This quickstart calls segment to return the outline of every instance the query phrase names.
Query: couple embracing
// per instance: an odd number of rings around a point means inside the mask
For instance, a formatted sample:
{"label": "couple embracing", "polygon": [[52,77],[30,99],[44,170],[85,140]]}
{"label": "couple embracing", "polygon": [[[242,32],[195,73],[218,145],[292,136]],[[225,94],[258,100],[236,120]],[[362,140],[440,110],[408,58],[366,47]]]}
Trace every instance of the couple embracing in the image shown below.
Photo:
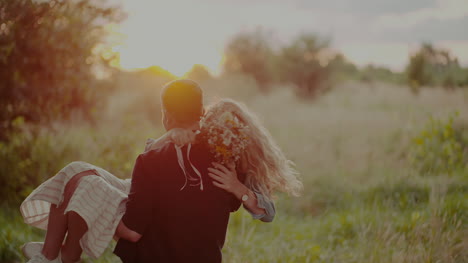
{"label": "couple embracing", "polygon": [[161,92],[163,123],[167,133],[157,140],[149,139],[146,144],[145,151],[137,157],[131,179],[121,180],[102,168],[83,162],[72,162],[33,191],[21,205],[20,210],[27,224],[47,230],[45,241],[26,243],[22,249],[29,262],[79,262],[83,252],[92,258],[99,258],[114,237],[117,241],[114,253],[124,262],[159,262],[166,263],[193,262],[214,263],[222,261],[222,252],[230,213],[238,210],[241,205],[256,219],[270,223],[276,214],[272,196],[276,190],[296,195],[302,186],[290,161],[286,158],[269,133],[252,113],[243,105],[231,100],[222,100],[205,110],[202,90],[196,82],[189,80],[176,80],[166,85]]}

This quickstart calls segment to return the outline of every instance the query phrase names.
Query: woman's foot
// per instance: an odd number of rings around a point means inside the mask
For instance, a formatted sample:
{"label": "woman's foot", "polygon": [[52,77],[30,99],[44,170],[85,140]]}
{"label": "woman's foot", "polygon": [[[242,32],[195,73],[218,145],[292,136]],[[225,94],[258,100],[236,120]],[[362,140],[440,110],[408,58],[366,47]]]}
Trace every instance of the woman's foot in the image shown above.
{"label": "woman's foot", "polygon": [[60,257],[57,257],[57,259],[51,260],[47,259],[42,253],[40,253],[35,255],[26,263],[62,263],[62,260],[61,262]]}
{"label": "woman's foot", "polygon": [[22,251],[24,255],[29,261],[26,262],[31,263],[61,263],[60,256],[61,258],[60,253],[57,259],[51,260],[47,259],[42,253],[43,245],[44,247],[44,242],[28,242],[22,246]]}
{"label": "woman's foot", "polygon": [[30,259],[34,256],[38,254],[41,254],[44,244],[44,242],[29,242],[25,244],[21,247],[21,251],[22,250],[24,256],[28,259]]}

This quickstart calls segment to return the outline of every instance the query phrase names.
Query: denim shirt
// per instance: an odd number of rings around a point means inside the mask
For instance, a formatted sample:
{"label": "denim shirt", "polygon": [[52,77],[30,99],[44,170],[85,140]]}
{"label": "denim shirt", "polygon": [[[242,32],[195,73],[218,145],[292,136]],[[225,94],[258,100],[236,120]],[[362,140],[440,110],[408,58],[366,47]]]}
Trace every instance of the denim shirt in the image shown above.
{"label": "denim shirt", "polygon": [[255,214],[250,211],[247,208],[243,207],[252,215],[253,219],[258,219],[264,222],[272,222],[275,216],[276,212],[274,202],[265,197],[260,193],[255,191],[252,191],[255,193],[257,200],[257,206],[265,210],[265,214]]}

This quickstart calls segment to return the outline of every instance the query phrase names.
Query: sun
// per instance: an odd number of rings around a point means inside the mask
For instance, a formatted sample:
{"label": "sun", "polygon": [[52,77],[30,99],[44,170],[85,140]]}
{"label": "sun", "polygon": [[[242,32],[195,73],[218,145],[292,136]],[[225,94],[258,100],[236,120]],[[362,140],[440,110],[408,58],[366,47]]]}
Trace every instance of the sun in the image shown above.
{"label": "sun", "polygon": [[169,71],[178,77],[182,76],[193,67],[194,64],[202,64],[214,74],[218,73],[222,59],[222,53],[215,50],[204,47],[192,47],[184,42],[184,39],[172,39],[169,41],[159,41],[155,40],[129,33],[125,44],[113,47],[113,50],[119,53],[120,57],[120,67],[128,70],[146,68],[155,65],[159,66]]}
{"label": "sun", "polygon": [[122,69],[131,70],[146,68],[156,65],[162,67],[178,77],[182,76],[193,67],[194,64],[202,64],[212,72],[215,73],[219,70],[219,65],[221,61],[221,55],[219,55],[207,52],[206,54],[202,55],[200,50],[193,50],[193,54],[186,52],[175,50],[168,45],[166,46],[159,46],[157,50],[151,50],[151,47],[142,45],[136,45],[138,46],[125,48],[121,47],[116,47],[114,50],[120,54],[120,66]]}
{"label": "sun", "polygon": [[120,67],[124,69],[132,69],[145,68],[155,65],[164,68],[180,78],[196,64],[204,65],[214,75],[219,74],[226,39],[231,35],[233,24],[219,24],[217,19],[213,19],[213,5],[209,3],[201,4],[197,1],[184,1],[182,9],[180,1],[122,1],[123,7],[128,17],[118,25],[116,32],[122,36],[121,44],[113,48],[120,54]]}
{"label": "sun", "polygon": [[[196,64],[201,64],[205,66],[215,75],[219,72],[220,65],[222,58],[224,43],[220,40],[220,36],[211,30],[208,25],[200,24],[200,20],[190,16],[194,14],[188,13],[183,15],[183,21],[179,21],[170,14],[172,12],[165,12],[153,13],[160,10],[157,5],[152,9],[148,6],[142,6],[128,2],[127,9],[129,14],[127,19],[115,29],[121,37],[120,43],[112,49],[120,54],[120,67],[127,70],[145,68],[155,65],[159,66],[169,71],[178,77],[182,76]],[[198,29],[196,30],[189,30],[188,23]],[[174,9],[180,12],[177,4]]]}

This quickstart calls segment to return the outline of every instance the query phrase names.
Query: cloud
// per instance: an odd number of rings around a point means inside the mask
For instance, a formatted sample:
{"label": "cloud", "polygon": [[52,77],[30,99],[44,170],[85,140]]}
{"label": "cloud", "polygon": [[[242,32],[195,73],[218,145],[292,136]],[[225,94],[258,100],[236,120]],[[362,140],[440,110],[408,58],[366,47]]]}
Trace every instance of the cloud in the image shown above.
{"label": "cloud", "polygon": [[287,2],[294,3],[301,7],[306,8],[309,10],[324,9],[330,12],[336,12],[351,13],[363,16],[374,16],[389,13],[397,13],[414,11],[424,7],[432,5],[437,0],[391,0],[393,1],[385,0],[312,0],[294,0]]}
{"label": "cloud", "polygon": [[[370,42],[364,41],[362,42],[355,42],[343,43],[337,46],[339,50],[343,51],[347,58],[358,65],[363,66],[368,64],[372,64],[380,66],[384,66],[397,71],[402,70],[408,62],[409,55],[420,48],[420,43],[394,42]],[[441,48],[449,50],[451,55],[457,57],[463,66],[468,66],[468,40],[462,40],[460,41],[441,41],[434,44],[435,48]]]}
{"label": "cloud", "polygon": [[468,30],[465,29],[468,24],[468,16],[464,17],[459,19],[445,20],[446,21],[434,20],[430,22],[422,23],[411,28],[402,28],[382,29],[377,32],[373,31],[373,40],[377,39],[381,41],[403,41],[412,43],[415,42],[427,42],[456,41],[468,40]]}
{"label": "cloud", "polygon": [[467,46],[468,48],[468,40],[464,40],[460,41],[461,40],[457,41],[442,41],[436,44],[436,47],[438,47],[450,50],[451,54],[458,58],[460,63],[464,66],[468,66],[468,51]]}
{"label": "cloud", "polygon": [[403,13],[392,13],[383,15],[378,17],[374,26],[374,30],[391,29],[405,29],[414,27],[434,20],[443,21],[460,19],[468,15],[468,0],[437,0],[434,6],[422,8],[417,10]]}
{"label": "cloud", "polygon": [[333,47],[340,49],[351,59],[359,65],[370,63],[389,66],[394,69],[402,69],[407,62],[408,54],[413,48],[417,48],[422,41],[429,41],[436,45],[445,41],[445,47],[453,50],[464,64],[468,65],[468,32],[466,28],[468,21],[468,0],[306,0],[131,0],[123,1],[125,9],[129,12],[129,17],[121,26],[121,32],[127,36],[125,51],[120,59],[128,64],[143,65],[159,64],[175,72],[187,70],[195,63],[202,63],[213,69],[217,67],[226,43],[236,33],[261,27],[274,32],[274,38],[284,44],[290,41],[301,32],[315,33],[331,38]]}
{"label": "cloud", "polygon": [[394,70],[402,70],[403,66],[407,63],[409,51],[415,48],[415,45],[411,45],[401,42],[355,42],[351,43],[344,43],[337,46],[346,56],[350,60],[360,66],[371,64],[388,67]]}

